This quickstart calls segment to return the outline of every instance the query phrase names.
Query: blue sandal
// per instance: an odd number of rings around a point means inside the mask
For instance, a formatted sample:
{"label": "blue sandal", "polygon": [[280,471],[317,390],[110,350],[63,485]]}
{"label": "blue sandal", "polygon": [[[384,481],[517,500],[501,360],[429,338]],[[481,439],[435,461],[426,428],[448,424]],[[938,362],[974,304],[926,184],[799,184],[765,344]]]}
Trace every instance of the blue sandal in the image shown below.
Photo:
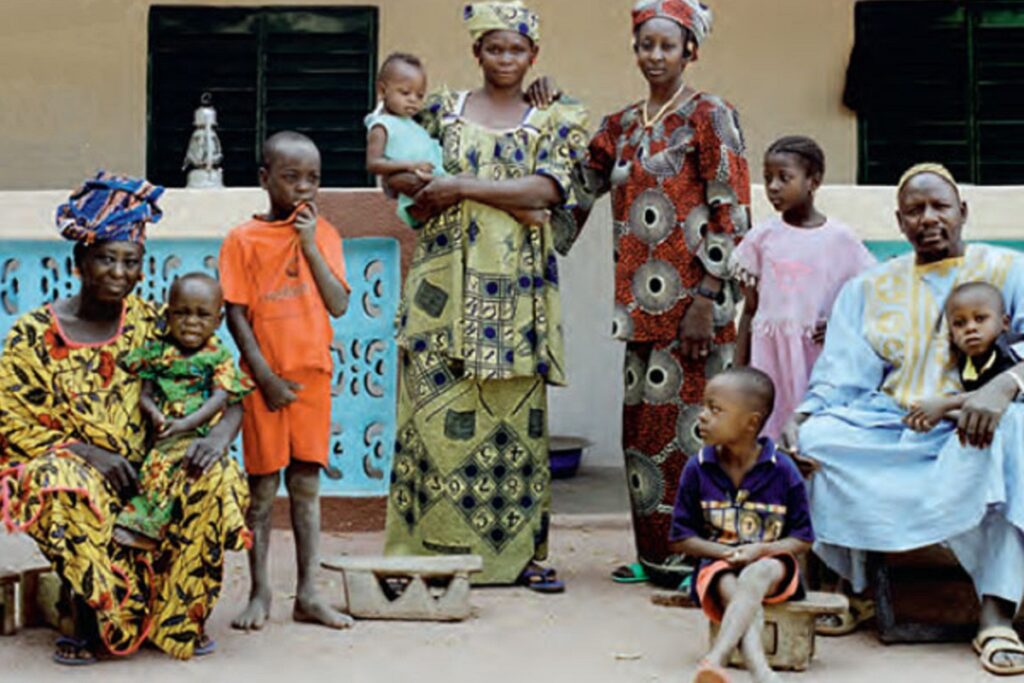
{"label": "blue sandal", "polygon": [[[62,636],[57,639],[56,644],[57,650],[53,655],[53,661],[64,666],[84,666],[93,664],[97,662],[96,656],[90,648],[88,640]],[[62,653],[61,648],[65,650],[73,653],[70,657]]]}
{"label": "blue sandal", "polygon": [[216,652],[217,646],[217,641],[203,634],[200,638],[200,644],[194,648],[193,655],[197,657],[207,656]]}
{"label": "blue sandal", "polygon": [[523,571],[518,580],[517,583],[539,593],[550,594],[561,593],[565,591],[565,586],[564,582],[557,578],[556,570],[550,568],[544,568],[537,565],[530,565]]}

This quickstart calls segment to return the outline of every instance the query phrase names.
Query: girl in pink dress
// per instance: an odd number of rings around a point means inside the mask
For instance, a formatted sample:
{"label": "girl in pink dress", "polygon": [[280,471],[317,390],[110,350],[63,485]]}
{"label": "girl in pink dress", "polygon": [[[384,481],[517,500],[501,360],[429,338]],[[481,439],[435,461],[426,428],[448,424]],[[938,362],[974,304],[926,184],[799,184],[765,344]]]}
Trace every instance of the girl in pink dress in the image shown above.
{"label": "girl in pink dress", "polygon": [[775,409],[763,432],[774,440],[806,391],[810,373],[822,347],[827,321],[839,290],[850,279],[876,263],[874,258],[850,228],[823,215],[814,205],[814,195],[824,178],[824,153],[814,140],[801,136],[787,136],[770,145],[764,157],[764,182],[768,199],[780,215],[752,229],[733,254],[732,267],[744,290],[745,302],[739,328],[735,364],[753,366],[769,374],[777,387]]}

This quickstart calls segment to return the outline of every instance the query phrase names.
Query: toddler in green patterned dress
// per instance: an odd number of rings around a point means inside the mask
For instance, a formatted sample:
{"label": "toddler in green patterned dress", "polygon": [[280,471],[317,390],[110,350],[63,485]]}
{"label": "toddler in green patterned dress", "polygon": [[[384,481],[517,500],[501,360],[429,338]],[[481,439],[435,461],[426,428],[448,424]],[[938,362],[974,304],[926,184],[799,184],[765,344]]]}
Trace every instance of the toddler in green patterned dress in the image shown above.
{"label": "toddler in green patterned dress", "polygon": [[240,401],[253,387],[251,380],[238,369],[231,353],[214,333],[222,318],[223,297],[220,285],[213,277],[200,273],[190,273],[176,279],[170,287],[166,312],[166,330],[162,337],[129,353],[121,362],[124,367],[144,381],[140,408],[154,429],[157,441],[143,463],[139,480],[140,492],[127,503],[118,516],[114,530],[114,540],[123,545],[146,550],[155,549],[163,536],[172,512],[166,492],[195,438],[206,434],[228,404]]}

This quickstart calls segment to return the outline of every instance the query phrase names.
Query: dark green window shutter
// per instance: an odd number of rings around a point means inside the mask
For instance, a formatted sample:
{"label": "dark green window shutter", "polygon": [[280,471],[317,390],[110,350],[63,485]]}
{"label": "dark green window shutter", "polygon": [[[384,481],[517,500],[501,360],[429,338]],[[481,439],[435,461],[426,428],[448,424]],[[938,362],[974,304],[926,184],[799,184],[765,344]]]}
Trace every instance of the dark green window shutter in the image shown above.
{"label": "dark green window shutter", "polygon": [[934,160],[946,164],[960,180],[981,184],[1018,184],[1024,180],[1024,0],[861,0],[855,10],[856,45],[848,78],[848,100],[851,77],[857,84],[854,103],[859,123],[859,182],[869,184],[893,184],[911,163]]}
{"label": "dark green window shutter", "polygon": [[147,174],[151,180],[170,186],[183,186],[185,177],[180,168],[192,129],[192,113],[204,91],[213,93],[225,158],[224,173],[227,186],[251,186],[257,184],[258,148],[267,134],[286,129],[299,130],[314,139],[322,151],[324,186],[370,186],[371,180],[364,170],[365,136],[362,119],[373,106],[377,45],[377,8],[371,7],[206,8],[153,6],[149,18],[149,90]]}
{"label": "dark green window shutter", "polygon": [[861,70],[862,91],[857,110],[859,127],[859,182],[866,184],[894,184],[910,164],[920,161],[936,161],[946,164],[957,177],[967,178],[970,167],[969,127],[967,117],[969,90],[967,79],[967,36],[964,10],[954,2],[909,0],[898,2],[859,2],[855,10],[856,44],[854,68]]}
{"label": "dark green window shutter", "polygon": [[1019,0],[1012,2],[993,2],[971,3],[971,13],[976,91],[975,112],[978,145],[977,182],[981,184],[1019,184],[1024,182],[1024,2]]}

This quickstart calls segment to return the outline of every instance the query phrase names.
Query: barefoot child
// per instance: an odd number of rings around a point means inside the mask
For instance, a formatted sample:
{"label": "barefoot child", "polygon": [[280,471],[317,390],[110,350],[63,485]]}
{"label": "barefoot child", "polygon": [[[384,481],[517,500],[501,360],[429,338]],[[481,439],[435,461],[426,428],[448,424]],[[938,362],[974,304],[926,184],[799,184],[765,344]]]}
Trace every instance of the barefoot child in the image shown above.
{"label": "barefoot child", "polygon": [[782,602],[803,594],[797,557],[808,551],[814,539],[804,483],[794,463],[766,437],[757,439],[773,409],[774,387],[767,374],[752,368],[733,368],[723,371],[706,385],[698,425],[704,448],[686,463],[679,486],[670,531],[673,550],[700,559],[693,584],[694,596],[709,619],[722,624],[718,637],[694,678],[695,683],[720,683],[729,681],[722,668],[735,647],[740,643],[749,671],[758,683],[777,680],[767,663],[762,644],[763,612],[761,605]]}
{"label": "barefoot child", "polygon": [[298,583],[292,618],[344,629],[352,620],[328,606],[319,595],[315,585],[320,529],[319,470],[327,465],[330,427],[332,362],[328,348],[334,335],[329,317],[340,317],[347,309],[349,293],[345,282],[341,239],[333,226],[318,216],[314,202],[320,183],[321,156],[312,139],[288,130],[274,135],[264,143],[260,180],[269,197],[270,211],[231,230],[221,249],[219,266],[227,304],[228,326],[238,346],[244,365],[260,389],[246,397],[242,430],[245,464],[253,497],[248,521],[255,540],[250,554],[251,602],[233,624],[237,629],[260,629],[269,616],[271,595],[268,561],[272,507],[283,470],[290,501],[292,526],[295,536]]}
{"label": "barefoot child", "polygon": [[214,333],[221,321],[223,301],[221,287],[215,279],[202,273],[189,273],[174,280],[168,293],[165,336],[129,353],[122,362],[125,369],[144,380],[141,396],[141,409],[154,428],[158,440],[143,463],[139,480],[140,494],[133,497],[116,518],[114,540],[123,545],[148,550],[154,550],[162,538],[171,514],[170,482],[196,436],[205,436],[227,405],[241,401],[253,388],[251,380],[237,369],[231,353]]}
{"label": "barefoot child", "polygon": [[743,285],[745,301],[738,332],[736,365],[750,365],[769,374],[777,390],[775,411],[766,425],[764,434],[776,440],[784,424],[805,394],[813,365],[821,352],[827,320],[839,291],[848,280],[874,264],[875,260],[849,227],[825,216],[815,207],[814,196],[823,179],[825,167],[824,151],[810,138],[798,136],[780,138],[769,147],[764,157],[764,179],[767,196],[780,216],[753,228],[733,254],[732,268]]}
{"label": "barefoot child", "polygon": [[[377,80],[378,108],[364,119],[368,131],[366,168],[369,173],[379,176],[388,176],[400,173],[413,173],[426,181],[432,176],[446,176],[441,145],[413,118],[420,112],[426,95],[427,77],[421,60],[413,55],[396,52],[388,56],[380,67]],[[529,225],[546,223],[550,216],[548,211],[519,209],[508,211],[521,223]],[[398,216],[413,228],[421,224],[410,212],[415,203],[414,198],[401,194],[398,199]]]}
{"label": "barefoot child", "polygon": [[[1010,322],[1000,290],[985,282],[968,282],[955,288],[947,299],[945,313],[964,393],[921,400],[913,403],[903,423],[918,432],[930,432],[943,418],[957,419],[959,410],[970,395],[996,377],[1020,363],[1024,354],[1024,337],[1009,334]],[[1024,379],[1015,373],[1010,373],[1017,381],[1020,391],[1024,394]]]}

